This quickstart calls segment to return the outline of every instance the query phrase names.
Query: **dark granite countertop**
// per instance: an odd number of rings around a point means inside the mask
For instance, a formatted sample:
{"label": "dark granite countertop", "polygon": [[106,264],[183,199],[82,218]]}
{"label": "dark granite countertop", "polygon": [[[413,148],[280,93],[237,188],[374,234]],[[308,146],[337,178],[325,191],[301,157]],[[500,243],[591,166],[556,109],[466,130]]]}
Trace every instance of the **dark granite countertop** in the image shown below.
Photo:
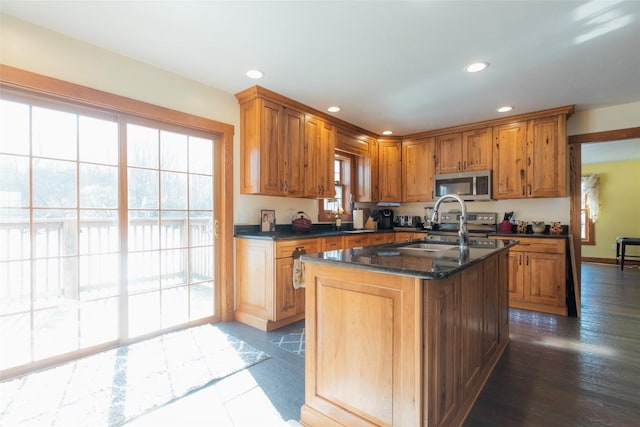
{"label": "dark granite countertop", "polygon": [[567,234],[561,234],[539,233],[508,233],[498,232],[491,235],[494,236],[506,237],[517,240],[519,238],[544,238],[565,239],[570,236]]}
{"label": "dark granite countertop", "polygon": [[307,254],[302,256],[303,261],[309,263],[318,263],[349,268],[430,279],[442,279],[478,263],[496,253],[507,249],[518,242],[512,240],[471,239],[469,251],[461,254],[457,247],[450,246],[450,249],[439,251],[422,250],[411,247],[417,244],[451,245],[442,241],[437,236],[416,241],[330,251],[314,254]]}
{"label": "dark granite countertop", "polygon": [[292,240],[346,235],[378,233],[386,233],[395,231],[393,230],[361,230],[355,231],[349,227],[345,227],[338,230],[331,224],[315,224],[311,230],[306,232],[294,232],[290,225],[277,226],[275,232],[263,232],[259,231],[259,226],[250,225],[244,226],[234,226],[234,237],[265,240]]}

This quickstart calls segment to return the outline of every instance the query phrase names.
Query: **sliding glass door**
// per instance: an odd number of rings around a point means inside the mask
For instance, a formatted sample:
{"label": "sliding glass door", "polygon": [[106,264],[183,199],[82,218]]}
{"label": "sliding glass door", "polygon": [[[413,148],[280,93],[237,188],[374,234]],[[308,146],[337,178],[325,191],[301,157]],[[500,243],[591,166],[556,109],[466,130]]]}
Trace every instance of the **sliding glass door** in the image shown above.
{"label": "sliding glass door", "polygon": [[42,99],[13,98],[4,94],[0,104],[0,367],[0,373],[19,367],[37,367],[40,362],[64,359],[198,320],[212,318],[216,313],[214,227],[214,136],[158,123],[147,122]]}

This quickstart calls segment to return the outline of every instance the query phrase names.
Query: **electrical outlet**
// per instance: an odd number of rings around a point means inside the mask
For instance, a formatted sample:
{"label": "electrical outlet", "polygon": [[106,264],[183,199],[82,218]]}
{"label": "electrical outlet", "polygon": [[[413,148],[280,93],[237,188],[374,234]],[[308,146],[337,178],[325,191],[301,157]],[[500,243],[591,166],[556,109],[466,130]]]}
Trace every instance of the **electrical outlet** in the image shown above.
{"label": "electrical outlet", "polygon": [[616,248],[616,244],[612,244],[612,249],[615,250]]}

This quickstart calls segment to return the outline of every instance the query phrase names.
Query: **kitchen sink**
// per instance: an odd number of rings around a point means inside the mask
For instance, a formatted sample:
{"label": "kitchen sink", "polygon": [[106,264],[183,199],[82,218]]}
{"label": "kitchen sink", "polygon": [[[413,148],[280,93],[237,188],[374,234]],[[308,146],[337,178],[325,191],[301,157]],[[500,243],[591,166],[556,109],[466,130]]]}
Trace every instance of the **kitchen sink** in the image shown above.
{"label": "kitchen sink", "polygon": [[376,230],[368,229],[360,229],[358,230],[344,230],[341,232],[351,234],[356,234],[373,232]]}

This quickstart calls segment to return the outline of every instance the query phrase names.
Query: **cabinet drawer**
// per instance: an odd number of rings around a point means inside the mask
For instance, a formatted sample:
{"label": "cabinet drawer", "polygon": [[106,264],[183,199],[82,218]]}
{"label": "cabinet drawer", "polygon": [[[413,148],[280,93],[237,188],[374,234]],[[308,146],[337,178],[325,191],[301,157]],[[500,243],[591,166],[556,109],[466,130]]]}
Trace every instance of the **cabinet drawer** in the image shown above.
{"label": "cabinet drawer", "polygon": [[377,234],[374,234],[370,236],[369,243],[371,245],[378,245],[388,243],[392,243],[394,240],[394,233],[381,233]]}
{"label": "cabinet drawer", "polygon": [[365,234],[366,235],[352,235],[344,237],[344,247],[347,248],[367,246],[370,245],[370,240],[369,236]]}
{"label": "cabinet drawer", "polygon": [[565,239],[545,238],[519,238],[515,238],[521,242],[511,250],[520,251],[550,253],[554,253],[561,254],[565,253]]}
{"label": "cabinet drawer", "polygon": [[338,250],[343,248],[343,236],[334,236],[332,237],[325,237],[320,239],[320,251]]}
{"label": "cabinet drawer", "polygon": [[280,258],[291,257],[293,253],[296,248],[302,248],[307,253],[316,253],[320,251],[319,243],[319,239],[303,239],[297,240],[276,241],[276,258]]}

